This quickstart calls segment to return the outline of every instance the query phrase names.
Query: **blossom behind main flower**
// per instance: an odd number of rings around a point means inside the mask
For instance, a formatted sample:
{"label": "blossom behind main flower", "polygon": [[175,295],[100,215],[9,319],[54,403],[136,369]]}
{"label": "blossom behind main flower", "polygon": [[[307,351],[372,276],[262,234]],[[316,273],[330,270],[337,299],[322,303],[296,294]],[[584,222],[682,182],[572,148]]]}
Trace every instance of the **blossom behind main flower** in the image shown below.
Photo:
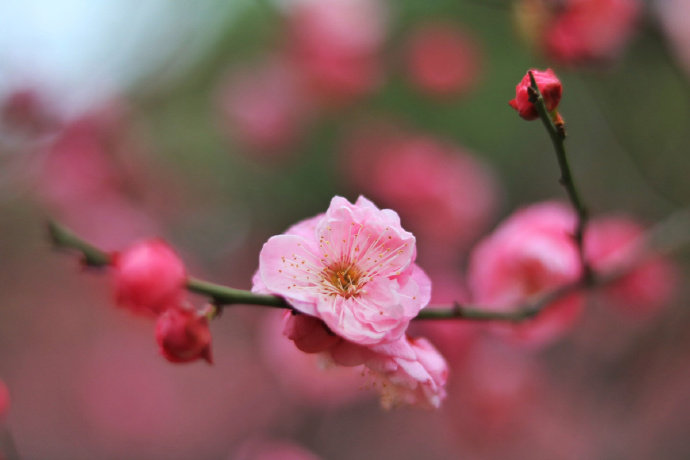
{"label": "blossom behind main flower", "polygon": [[380,210],[369,200],[360,196],[354,205],[336,195],[325,213],[299,223],[287,230],[285,234],[272,237],[264,245],[260,254],[259,269],[253,279],[253,292],[274,294],[285,298],[296,310],[323,320],[333,333],[356,344],[368,345],[392,342],[402,337],[410,321],[430,300],[431,284],[429,278],[414,262],[416,256],[415,237],[401,227],[398,214],[391,210]]}

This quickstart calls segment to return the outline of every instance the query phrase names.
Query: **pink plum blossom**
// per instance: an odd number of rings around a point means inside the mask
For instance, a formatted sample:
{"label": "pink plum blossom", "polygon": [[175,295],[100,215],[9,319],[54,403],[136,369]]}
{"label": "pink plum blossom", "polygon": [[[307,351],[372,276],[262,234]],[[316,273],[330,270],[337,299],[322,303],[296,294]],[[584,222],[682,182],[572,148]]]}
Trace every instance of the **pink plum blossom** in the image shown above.
{"label": "pink plum blossom", "polygon": [[365,346],[353,343],[334,335],[322,321],[305,315],[289,315],[285,332],[298,348],[309,353],[319,353],[338,365],[349,367],[363,365],[368,369],[375,389],[380,393],[382,407],[389,408],[403,404],[429,408],[438,408],[446,395],[445,386],[448,375],[448,366],[442,355],[424,338],[411,338],[404,336],[394,342]]}
{"label": "pink plum blossom", "polygon": [[220,108],[222,128],[232,140],[266,157],[270,156],[274,157],[283,152],[298,140],[309,117],[310,98],[304,91],[298,76],[293,68],[286,62],[276,58],[250,67],[235,69],[225,78],[221,86],[218,99]]}
{"label": "pink plum blossom", "polygon": [[621,53],[635,31],[641,10],[639,0],[522,0],[516,9],[518,26],[529,41],[552,59],[567,65],[577,65],[609,62],[617,57]]}
{"label": "pink plum blossom", "polygon": [[613,270],[622,269],[633,264],[634,269],[612,284],[604,287],[603,291],[616,307],[623,311],[640,314],[654,312],[663,306],[673,295],[677,274],[672,264],[661,256],[644,254],[639,245],[644,229],[630,217],[604,217],[591,222],[586,234],[585,247],[587,257],[595,270],[605,273]]}
{"label": "pink plum blossom", "polygon": [[[498,227],[493,233],[479,243],[471,255],[468,271],[469,283],[474,302],[493,311],[509,311],[563,285],[577,281],[582,271],[577,249],[572,236],[576,221],[574,213],[567,206],[553,202],[545,202],[519,210]],[[538,344],[554,340],[572,327],[579,316],[583,303],[581,294],[574,294],[554,302],[534,318],[514,326],[507,326],[510,335],[521,341]]]}
{"label": "pink plum blossom", "polygon": [[325,213],[298,223],[281,235],[272,237],[264,244],[259,257],[259,268],[253,279],[253,292],[274,294],[283,297],[298,311],[322,319],[333,333],[356,344],[369,345],[393,342],[402,337],[409,323],[430,300],[431,284],[426,274],[414,263],[416,256],[415,237],[401,227],[398,214],[391,210],[378,208],[361,195],[354,205],[336,195]]}
{"label": "pink plum blossom", "polygon": [[386,13],[383,3],[378,0],[298,0],[291,5],[288,14],[288,51],[311,91],[326,105],[337,105],[368,94],[378,86],[382,79],[382,66],[380,53],[386,31]]}
{"label": "pink plum blossom", "polygon": [[393,127],[376,125],[357,132],[351,137],[344,150],[345,168],[351,180],[356,187],[365,191],[398,211],[406,223],[417,235],[420,243],[425,245],[425,252],[429,252],[428,246],[437,246],[442,254],[450,254],[467,246],[486,226],[496,207],[498,200],[498,187],[490,168],[465,149],[442,141],[431,136],[403,132]]}
{"label": "pink plum blossom", "polygon": [[450,23],[439,23],[425,23],[414,31],[407,44],[406,55],[407,70],[411,81],[418,89],[427,94],[439,97],[456,96],[468,90],[477,80],[481,65],[478,46],[472,38],[459,27]]}
{"label": "pink plum blossom", "polygon": [[177,254],[164,241],[155,239],[140,242],[133,245],[121,252],[114,254],[112,263],[115,294],[118,304],[138,313],[149,314],[158,314],[180,302],[184,294],[184,287],[187,277],[185,266]]}

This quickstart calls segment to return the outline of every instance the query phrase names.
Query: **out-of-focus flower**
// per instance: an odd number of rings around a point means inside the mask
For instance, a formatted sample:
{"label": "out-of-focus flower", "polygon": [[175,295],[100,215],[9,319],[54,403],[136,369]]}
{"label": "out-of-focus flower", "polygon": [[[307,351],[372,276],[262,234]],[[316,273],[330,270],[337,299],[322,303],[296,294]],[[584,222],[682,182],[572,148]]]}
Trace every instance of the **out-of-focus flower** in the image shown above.
{"label": "out-of-focus flower", "polygon": [[234,70],[223,80],[218,97],[218,101],[222,118],[220,122],[222,130],[227,132],[232,140],[266,157],[275,157],[284,152],[298,140],[309,117],[310,103],[309,97],[304,91],[297,75],[292,67],[286,62],[274,59],[259,65]]}
{"label": "out-of-focus flower", "polygon": [[150,188],[152,181],[145,175],[143,158],[146,142],[134,129],[125,106],[117,101],[91,111],[66,123],[46,147],[34,179],[37,196],[51,211],[81,234],[102,247],[110,249],[120,246],[133,239],[157,232],[155,223],[142,209],[142,204],[149,196],[144,187]]}
{"label": "out-of-focus flower", "polygon": [[[511,311],[521,304],[531,301],[560,286],[576,281],[582,272],[577,250],[572,237],[576,220],[574,213],[562,204],[548,202],[534,205],[516,212],[503,223],[489,236],[480,242],[472,252],[468,272],[469,282],[474,302],[492,311]],[[551,304],[535,318],[513,326],[505,326],[509,334],[524,342],[540,344],[557,338],[573,326],[582,309],[582,295],[573,294]]]}
{"label": "out-of-focus flower", "polygon": [[480,52],[476,43],[466,32],[456,25],[438,22],[424,24],[414,31],[408,42],[406,50],[406,61],[409,78],[419,90],[433,96],[441,97],[461,95],[476,83],[481,67]]}
{"label": "out-of-focus flower", "polygon": [[155,329],[155,336],[163,356],[168,360],[175,363],[185,363],[201,358],[212,364],[211,347],[211,335],[206,317],[198,312],[180,307],[174,307],[168,309],[157,318]]}
{"label": "out-of-focus flower", "polygon": [[518,4],[516,16],[519,28],[530,42],[550,57],[564,64],[576,65],[611,61],[619,55],[635,30],[640,11],[640,6],[637,0],[523,0]]}
{"label": "out-of-focus flower", "polygon": [[0,379],[0,422],[4,418],[8,411],[10,403],[10,399],[9,392],[4,382]]}
{"label": "out-of-focus flower", "polygon": [[233,453],[232,460],[319,460],[320,457],[317,456],[303,447],[296,444],[290,441],[284,440],[254,438],[243,443],[238,450]]}
{"label": "out-of-focus flower", "polygon": [[375,127],[355,134],[345,147],[344,160],[349,176],[358,189],[365,191],[398,211],[405,222],[417,235],[421,244],[440,247],[445,254],[462,249],[485,228],[496,207],[498,188],[489,167],[464,150],[429,136],[402,133],[396,129]]}
{"label": "out-of-focus flower", "polygon": [[[261,350],[267,366],[275,375],[277,381],[285,391],[284,397],[319,407],[336,407],[371,395],[368,391],[363,391],[361,377],[363,366],[346,367],[336,365],[327,353],[320,353],[343,340],[325,328],[322,321],[314,317],[306,315],[296,315],[288,311],[284,315],[274,314],[267,316],[262,333]],[[328,341],[322,340],[323,336],[330,337]]]}
{"label": "out-of-focus flower", "polygon": [[182,261],[167,243],[161,240],[148,240],[133,245],[122,252],[114,254],[112,263],[115,292],[117,303],[137,313],[148,314],[159,314],[170,307],[178,304],[182,299],[187,276],[185,267]]}
{"label": "out-of-focus flower", "polygon": [[[635,268],[612,284],[602,290],[620,310],[632,313],[643,313],[656,311],[664,305],[673,295],[677,274],[670,261],[658,255],[649,256],[642,253],[643,249],[638,246],[643,233],[642,227],[631,218],[623,217],[606,217],[592,221],[588,227],[585,236],[586,255],[595,270],[603,272],[627,268],[632,264]],[[639,257],[645,257],[640,262]]]}
{"label": "out-of-focus flower", "polygon": [[36,89],[28,88],[18,88],[10,93],[0,104],[0,128],[4,128],[14,134],[18,133],[27,136],[38,136],[57,126],[58,120],[52,109]]}
{"label": "out-of-focus flower", "polygon": [[305,79],[309,87],[325,105],[329,105],[347,102],[369,93],[378,86],[382,78],[382,69],[380,53],[386,31],[386,12],[383,4],[378,0],[298,0],[292,5],[288,15],[289,41],[288,50]]}
{"label": "out-of-focus flower", "polygon": [[298,223],[281,235],[272,237],[264,244],[259,257],[259,268],[253,280],[253,292],[275,294],[284,298],[298,311],[322,319],[335,334],[354,343],[369,345],[396,341],[402,337],[410,321],[429,302],[431,286],[429,278],[414,262],[416,255],[415,237],[401,227],[397,213],[387,209],[381,210],[361,195],[354,205],[344,198],[336,196],[325,213]]}
{"label": "out-of-focus flower", "polygon": [[[562,84],[551,68],[544,71],[540,71],[536,69],[530,69],[533,75],[544,100],[545,105],[548,112],[554,111],[557,107],[560,101],[562,94]],[[528,120],[534,120],[539,116],[535,106],[529,99],[529,95],[528,90],[531,86],[531,80],[528,72],[516,87],[516,97],[509,102],[510,106],[516,110],[523,119]]]}
{"label": "out-of-focus flower", "polygon": [[674,53],[687,74],[690,79],[690,27],[687,26],[690,21],[690,2],[683,0],[658,0],[654,3],[666,34]]}

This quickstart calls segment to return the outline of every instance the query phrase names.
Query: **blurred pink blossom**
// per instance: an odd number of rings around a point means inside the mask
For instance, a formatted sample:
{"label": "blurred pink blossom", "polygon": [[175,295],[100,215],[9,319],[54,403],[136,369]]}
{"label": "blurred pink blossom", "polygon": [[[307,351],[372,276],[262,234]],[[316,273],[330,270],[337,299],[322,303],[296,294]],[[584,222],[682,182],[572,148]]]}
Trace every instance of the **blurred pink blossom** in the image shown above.
{"label": "blurred pink blossom", "polygon": [[445,255],[464,248],[485,228],[497,205],[498,187],[490,169],[478,159],[463,149],[441,141],[429,136],[407,133],[385,126],[376,126],[355,133],[346,146],[343,160],[351,180],[357,188],[370,194],[398,211],[405,222],[417,235],[421,244],[438,246]]}
{"label": "blurred pink blossom", "polygon": [[232,70],[223,80],[218,95],[218,100],[221,116],[221,127],[232,140],[266,158],[276,158],[285,154],[298,140],[303,132],[310,116],[310,96],[306,94],[298,75],[288,62],[274,58],[252,66]]}
{"label": "blurred pink blossom", "polygon": [[603,272],[624,268],[631,264],[639,264],[630,272],[619,280],[603,289],[612,304],[622,311],[641,314],[656,311],[667,303],[673,295],[678,276],[672,264],[660,255],[649,256],[640,263],[637,259],[643,255],[639,245],[644,229],[630,217],[604,217],[593,221],[587,230],[585,243],[586,254],[594,269]]}
{"label": "blurred pink blossom", "polygon": [[414,262],[416,255],[415,237],[401,227],[397,213],[388,209],[381,210],[361,195],[353,205],[344,198],[336,196],[325,213],[298,223],[281,235],[272,237],[264,244],[259,257],[259,268],[253,280],[253,292],[275,294],[284,298],[298,311],[321,319],[337,335],[355,343],[367,345],[392,342],[402,337],[410,321],[429,302],[431,286],[428,277]]}
{"label": "blurred pink blossom", "polygon": [[58,119],[54,109],[42,94],[36,89],[29,87],[22,87],[14,90],[8,94],[0,104],[0,127],[5,129],[13,134],[19,134],[27,136],[39,136],[44,133],[57,127]]}
{"label": "blurred pink blossom", "polygon": [[441,98],[463,94],[471,88],[477,81],[481,68],[481,56],[478,45],[472,37],[460,27],[451,23],[435,22],[420,24],[408,40],[406,48],[406,64],[409,77],[413,84],[421,91],[427,94]]}
{"label": "blurred pink blossom", "polygon": [[686,0],[661,0],[655,2],[655,6],[658,10],[658,14],[665,32],[673,51],[687,75],[690,79],[690,27],[687,26],[690,22],[690,3]]}
{"label": "blurred pink blossom", "polygon": [[635,31],[640,13],[640,5],[637,0],[522,0],[518,8],[518,23],[524,33],[531,42],[550,57],[563,64],[576,65],[608,62],[619,56]]}
{"label": "blurred pink blossom", "polygon": [[324,105],[338,105],[368,94],[378,86],[382,79],[381,48],[385,37],[387,13],[383,2],[376,0],[296,0],[288,13],[288,51],[293,58],[309,87]]}
{"label": "blurred pink blossom", "polygon": [[[554,202],[544,202],[519,210],[502,223],[494,232],[478,244],[471,255],[468,271],[469,283],[474,302],[492,311],[510,311],[521,304],[533,300],[554,289],[577,280],[581,272],[581,266],[577,250],[572,236],[576,221],[574,213],[567,206]],[[555,302],[534,318],[516,325],[496,325],[518,340],[535,344],[539,344],[554,340],[562,335],[574,325],[582,310],[583,300],[581,294],[573,294]]]}
{"label": "blurred pink blossom", "polygon": [[133,131],[126,108],[121,103],[115,102],[87,113],[66,123],[43,153],[42,163],[36,172],[35,182],[37,196],[55,215],[88,239],[105,248],[114,248],[146,234],[157,233],[154,221],[141,210],[146,198],[144,183],[150,188],[151,184],[143,174],[142,154],[145,148],[145,141]]}
{"label": "blurred pink blossom", "polygon": [[117,303],[138,313],[153,315],[159,314],[181,302],[184,295],[184,288],[187,277],[186,270],[183,262],[168,244],[161,240],[155,239],[139,242],[118,253],[113,254],[112,267],[112,275]]}

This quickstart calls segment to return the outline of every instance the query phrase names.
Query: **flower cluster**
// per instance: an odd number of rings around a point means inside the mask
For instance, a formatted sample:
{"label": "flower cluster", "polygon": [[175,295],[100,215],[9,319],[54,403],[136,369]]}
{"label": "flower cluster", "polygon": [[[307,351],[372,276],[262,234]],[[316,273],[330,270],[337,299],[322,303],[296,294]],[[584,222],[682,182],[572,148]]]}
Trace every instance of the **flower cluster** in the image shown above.
{"label": "flower cluster", "polygon": [[135,244],[123,251],[112,256],[113,281],[116,300],[119,305],[141,315],[157,317],[155,335],[162,355],[171,362],[187,362],[202,358],[211,364],[211,337],[206,316],[188,307],[184,302],[184,291],[187,278],[185,266],[179,257],[165,242],[156,239],[145,241]]}
{"label": "flower cluster", "polygon": [[380,377],[384,406],[391,406],[400,403],[413,403],[437,407],[445,394],[444,385],[447,374],[446,362],[427,341],[408,338],[405,333],[410,322],[430,300],[431,284],[427,275],[414,262],[416,255],[415,237],[401,227],[398,215],[392,210],[382,210],[362,196],[353,204],[336,195],[325,213],[298,223],[281,235],[270,238],[261,249],[259,268],[253,280],[253,292],[274,294],[283,297],[297,313],[288,324],[286,334],[306,353],[327,353],[335,363],[347,366],[366,365],[376,377]]}

